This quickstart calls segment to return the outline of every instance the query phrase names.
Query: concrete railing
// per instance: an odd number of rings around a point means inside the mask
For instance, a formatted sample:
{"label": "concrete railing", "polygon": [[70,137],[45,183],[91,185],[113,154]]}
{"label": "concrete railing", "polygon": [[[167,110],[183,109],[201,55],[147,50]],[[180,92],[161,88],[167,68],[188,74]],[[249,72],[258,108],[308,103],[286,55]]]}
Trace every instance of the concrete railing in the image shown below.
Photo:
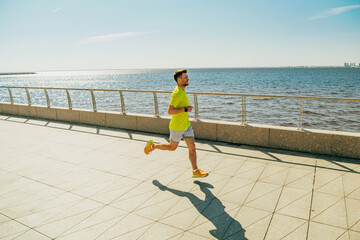
{"label": "concrete railing", "polygon": [[[159,109],[157,97],[157,94],[170,94],[173,92],[163,91],[151,91],[129,90],[100,89],[88,89],[66,88],[54,88],[32,87],[20,87],[0,86],[0,89],[7,89],[9,98],[11,104],[14,104],[14,100],[12,92],[12,89],[21,89],[25,91],[27,96],[28,106],[32,105],[31,97],[28,90],[30,89],[43,91],[47,106],[49,109],[51,106],[51,99],[49,98],[48,91],[52,90],[61,91],[65,91],[66,93],[68,104],[68,109],[72,110],[72,101],[69,92],[72,91],[78,91],[89,92],[91,96],[92,108],[94,112],[98,111],[97,107],[97,103],[94,92],[118,92],[119,94],[121,105],[121,113],[125,114],[125,103],[123,93],[152,93],[154,101],[154,115],[159,118]],[[199,120],[199,110],[197,96],[200,95],[204,95],[220,97],[220,96],[233,97],[241,97],[241,124],[246,124],[246,98],[264,98],[287,99],[292,99],[299,100],[298,126],[298,130],[303,129],[303,101],[306,100],[329,101],[348,102],[360,102],[360,99],[334,98],[309,97],[291,96],[283,96],[261,95],[240,94],[220,93],[213,93],[187,92],[188,95],[193,95],[194,99],[194,104],[195,120]]]}
{"label": "concrete railing", "polygon": [[[233,143],[297,151],[355,158],[360,158],[360,133],[353,133],[304,129],[302,127],[302,100],[345,101],[360,102],[360,99],[346,99],[324,98],[279,96],[257,95],[227,94],[203,93],[187,93],[194,95],[195,115],[195,119],[190,119],[197,139],[203,139]],[[157,94],[164,93],[169,94],[172,92],[157,91],[117,90],[91,89],[40,88],[5,87],[0,88],[7,88],[9,95],[10,103],[0,103],[0,113],[21,116],[93,125],[165,134],[169,134],[169,125],[170,117],[159,116]],[[300,103],[298,128],[272,126],[246,123],[246,97],[282,98],[293,99],[298,99]],[[201,120],[199,119],[197,95],[237,96],[242,98],[242,119],[241,123],[235,123],[223,121]],[[154,116],[137,114],[129,114],[125,112],[125,103],[122,92],[134,92],[153,93],[154,99],[155,112]],[[122,112],[98,111],[94,91],[100,91],[119,92]],[[73,109],[69,91],[89,91],[91,95],[93,110]],[[52,107],[50,99],[46,90],[55,90],[66,91],[68,102],[68,108]],[[44,91],[44,95],[46,99],[46,106],[36,106],[32,105],[31,99],[28,89],[36,89]],[[28,105],[14,103],[13,97],[11,91],[12,88],[18,88],[26,90]]]}

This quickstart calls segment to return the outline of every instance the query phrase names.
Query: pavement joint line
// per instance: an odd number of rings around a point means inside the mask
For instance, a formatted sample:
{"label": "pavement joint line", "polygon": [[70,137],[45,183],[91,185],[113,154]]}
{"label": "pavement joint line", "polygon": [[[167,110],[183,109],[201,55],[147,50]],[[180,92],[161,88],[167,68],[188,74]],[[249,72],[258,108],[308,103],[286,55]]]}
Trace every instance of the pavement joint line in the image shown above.
{"label": "pavement joint line", "polygon": [[9,235],[5,236],[2,236],[0,239],[3,239],[8,238],[8,240],[10,236],[12,240],[15,239],[26,232],[27,231],[29,230],[23,230],[25,231],[16,232],[18,233],[13,233]]}
{"label": "pavement joint line", "polygon": [[[148,224],[151,226],[141,234],[137,239],[138,239],[144,235],[147,231],[149,231],[150,228],[157,223],[165,225],[169,227],[174,228],[180,230],[184,232],[184,230],[183,229],[172,226],[165,223],[160,222],[157,220],[154,221],[155,220],[145,217],[143,218],[145,218],[153,221],[153,223]],[[138,216],[142,217],[144,216],[141,216],[135,213],[132,213]],[[173,237],[177,235],[175,235],[168,238],[168,239]]]}
{"label": "pavement joint line", "polygon": [[[215,195],[214,198],[209,201],[209,202],[206,206],[200,213],[200,215],[194,219],[190,226],[192,226],[196,220],[200,217],[201,214],[202,216],[202,214],[214,200],[216,197]],[[228,183],[231,179],[231,178],[226,182]],[[226,184],[225,184],[221,190],[220,191],[224,188]]]}
{"label": "pavement joint line", "polygon": [[[270,163],[266,163],[263,169],[262,170],[262,171],[257,178],[257,179],[253,185],[251,189],[248,193],[246,197],[243,201],[240,207],[237,212],[234,216],[236,217],[239,213],[243,205],[246,201],[247,199],[250,195],[259,179],[259,178],[262,174],[266,168],[269,164]],[[235,219],[233,219],[226,230],[224,232],[223,236],[220,237],[223,238],[228,230],[232,224],[234,220]]]}
{"label": "pavement joint line", "polygon": [[[73,215],[67,216],[63,218],[54,220],[54,216],[51,217],[45,220],[49,222],[44,222],[39,225],[38,225],[32,228],[36,228],[40,227],[53,223],[69,218],[85,213],[90,212],[98,208],[102,208],[100,207],[97,207],[93,208],[77,213]],[[75,206],[86,199],[81,199],[79,200],[74,201],[61,205],[59,206],[61,206],[72,203],[72,205],[68,205],[70,206],[64,210],[67,210]],[[58,205],[57,207],[59,207]],[[54,208],[56,208],[55,206]],[[51,207],[50,209],[52,209]],[[28,214],[27,216],[29,216]]]}
{"label": "pavement joint line", "polygon": [[282,239],[288,236],[292,233],[299,229],[300,228],[305,225],[307,225],[308,221],[305,222],[293,230],[291,231],[281,238]]}
{"label": "pavement joint line", "polygon": [[[242,178],[238,178],[240,179],[248,180],[252,181],[240,187],[234,188],[233,191],[235,191],[248,186],[252,184],[254,184],[254,185],[258,182],[262,182],[257,180],[253,180]],[[222,193],[221,194],[221,190],[218,195],[220,197],[225,195],[229,193],[230,192]],[[233,176],[229,181],[233,178],[234,178]],[[243,205],[245,202],[244,200]],[[256,199],[258,199],[257,197]],[[236,177],[237,178],[239,177]]]}
{"label": "pavement joint line", "polygon": [[[111,204],[105,204],[102,202],[96,200],[89,197],[86,197],[79,194],[77,194],[73,192],[62,189],[55,186],[50,185],[42,182],[39,182],[45,185],[56,188],[56,189],[64,191],[64,193],[67,193],[75,195],[83,198],[84,199],[76,200],[72,201],[67,203],[56,206],[46,209],[44,210],[47,210],[58,207],[71,203],[76,202],[82,201],[88,199],[90,200],[104,205],[102,209],[98,210],[100,211],[107,206]],[[21,217],[25,217],[31,215],[33,214],[28,214]],[[34,180],[30,178],[27,178],[36,182],[38,182],[39,181]],[[87,211],[90,211],[94,209],[92,209],[91,209]],[[88,212],[86,211],[85,211],[81,213]],[[38,225],[40,226],[35,226],[38,227],[43,225]],[[131,188],[129,191],[132,190]],[[93,213],[96,214],[97,212]],[[88,216],[91,217],[92,215]],[[66,219],[67,217],[63,218]],[[75,224],[73,227],[76,226]],[[23,177],[26,178],[28,177]],[[18,204],[21,205],[23,204]],[[16,206],[11,206],[14,207]],[[62,192],[61,194],[63,194]],[[111,205],[110,207],[112,207]],[[93,208],[95,209],[97,208]],[[73,216],[75,216],[74,214]],[[50,223],[52,223],[51,221]]]}
{"label": "pavement joint line", "polygon": [[[132,188],[115,199],[109,203],[104,206],[103,208],[104,208],[109,205],[110,207],[110,204],[114,203],[116,201],[124,195],[130,191],[134,189],[141,184],[145,182],[149,179],[154,177],[157,174],[163,170],[164,169],[160,169],[159,171],[152,175],[150,177],[136,185],[134,188]],[[97,237],[96,239],[98,238],[109,230],[118,223],[118,222],[116,223],[109,228],[104,232]],[[137,208],[134,209],[134,210],[128,213],[125,217],[131,214],[135,214],[134,212]],[[120,222],[123,218],[120,220],[119,220]],[[97,213],[96,211],[94,214]],[[92,216],[91,214],[89,217]],[[144,203],[143,201],[142,205]],[[99,212],[101,210],[100,208]],[[146,201],[149,199],[145,200]],[[138,196],[137,194],[136,196]]]}
{"label": "pavement joint line", "polygon": [[[166,219],[175,215],[179,213],[180,212],[177,212],[173,214],[166,217],[162,217],[167,213],[168,213],[170,209],[164,213],[158,220],[159,221]],[[181,211],[185,211],[193,208],[194,207],[189,207],[183,210]],[[180,201],[181,201],[182,198],[180,198],[174,205],[174,206]],[[137,209],[140,210],[142,209]]]}
{"label": "pavement joint line", "polygon": [[[346,198],[357,199],[355,198],[347,197],[355,191],[360,188],[360,184],[359,187],[358,187],[351,192],[346,195],[344,193],[344,198]],[[342,179],[343,175],[337,177],[336,178],[329,182],[317,188],[319,189],[324,186],[336,180],[341,177]],[[324,192],[323,192],[315,190],[315,192],[317,192],[333,196],[340,196],[335,194]],[[345,189],[343,186],[343,190]]]}
{"label": "pavement joint line", "polygon": [[[274,184],[269,183],[265,183],[265,184],[269,184],[278,186],[278,187],[271,191],[259,196],[260,197],[255,198],[250,201],[246,202],[243,203],[246,204],[247,204],[257,200],[265,196],[274,192],[275,191],[276,191],[282,187],[282,186]],[[265,182],[259,181],[256,182],[259,183],[263,183]]]}
{"label": "pavement joint line", "polygon": [[[271,177],[281,172],[285,171],[289,171],[290,169],[291,168],[287,168],[283,169],[279,171],[272,174],[266,176],[258,180],[261,182],[266,178]],[[288,178],[286,178],[284,182],[286,182],[286,179]],[[266,183],[268,182],[263,182]]]}
{"label": "pavement joint line", "polygon": [[[349,232],[349,231],[350,230],[346,230],[336,239],[338,239],[343,236],[345,236],[343,235]],[[349,238],[348,237],[348,239],[349,239]]]}
{"label": "pavement joint line", "polygon": [[[133,212],[149,207],[159,203],[159,202],[153,204],[146,207],[141,208],[141,206],[145,203],[151,198],[158,193],[158,191],[153,194],[153,195],[143,202],[137,207],[131,212]],[[185,171],[188,171],[186,170],[185,170],[176,177],[178,177],[182,175]],[[164,215],[168,212],[166,212],[162,215]],[[170,183],[176,179],[175,177],[175,179],[170,182]],[[178,202],[177,200],[176,204]]]}
{"label": "pavement joint line", "polygon": [[[353,192],[360,188],[360,185],[358,188],[354,190],[346,196],[345,195],[345,194],[337,201],[316,215],[311,218],[314,218],[318,216],[323,213],[334,205],[343,200],[345,201],[345,206],[346,208],[346,203],[345,198]],[[319,189],[324,186],[332,182],[341,177],[341,178],[347,173],[343,173],[343,174],[335,178],[329,182],[326,183],[318,187],[317,189]],[[314,191],[316,190],[313,188],[313,192],[317,192],[328,195],[339,197],[339,195],[332,194],[330,193],[326,193],[318,191]],[[313,185],[315,184],[316,172],[316,167],[315,169]],[[311,204],[310,211],[312,210],[312,206]],[[345,190],[344,186],[343,188],[343,192]],[[346,212],[346,217],[347,215],[347,210]],[[354,199],[357,200],[359,199]],[[312,205],[312,200],[311,203]],[[353,199],[352,197],[351,199]]]}
{"label": "pavement joint line", "polygon": [[66,193],[70,193],[81,197],[88,198],[84,196],[82,196],[82,195],[71,192],[73,190],[68,190],[60,188],[54,185],[49,184],[35,179],[33,179],[29,177],[17,174],[17,173],[12,172],[12,173],[17,175],[21,177],[32,181],[35,182],[42,184],[46,186],[54,188],[65,192]]}
{"label": "pavement joint line", "polygon": [[264,165],[262,162],[262,165],[251,168],[244,171],[238,173],[238,174],[242,174],[256,169],[259,168],[265,168],[266,166],[266,162]]}
{"label": "pavement joint line", "polygon": [[[113,218],[99,223],[91,226],[88,226],[86,227],[73,232],[66,234],[68,232],[76,226],[77,226],[97,213],[102,210],[106,207],[110,207],[114,208],[114,207],[106,205],[102,207],[99,207],[100,209],[92,214],[83,219],[82,221],[72,226],[65,231],[58,235],[55,239],[58,238],[75,233],[87,228],[101,224],[105,222],[107,222],[115,219],[119,217],[115,217]],[[122,220],[130,214],[131,213],[123,210],[124,212],[128,212],[125,214],[120,216],[118,222]]]}
{"label": "pavement joint line", "polygon": [[[13,205],[7,206],[6,208],[0,209],[0,211],[3,210],[10,208],[12,208],[17,207],[21,205],[25,205],[33,202],[36,202],[44,200],[49,197],[54,197],[58,195],[64,194],[65,192],[61,193],[59,193],[52,195],[48,196],[50,195],[41,198],[32,200],[25,202],[23,202],[19,203],[19,202]],[[45,210],[51,209],[53,207],[46,209]],[[29,215],[24,215],[27,216]],[[60,204],[59,206],[61,206]],[[57,207],[56,205],[55,207]]]}
{"label": "pavement joint line", "polygon": [[[112,240],[117,238],[123,235],[130,233],[134,231],[136,231],[142,228],[148,227],[145,231],[145,232],[149,230],[147,229],[150,229],[152,225],[156,223],[155,222],[149,223],[133,230],[127,232],[120,235],[118,235],[108,240]],[[140,235],[137,239],[139,238],[144,234]]]}
{"label": "pavement joint line", "polygon": [[311,194],[312,192],[311,198],[309,212],[308,224],[307,229],[306,236],[306,240],[308,240],[309,235],[310,223],[312,218],[313,206],[313,199],[315,188],[316,176],[317,166],[317,162],[316,160],[314,169],[313,174],[313,180],[312,189]]}
{"label": "pavement joint line", "polygon": [[[22,235],[31,230],[35,231],[51,239],[52,239],[52,238],[41,232],[35,229],[33,228],[35,227],[31,227],[21,222],[14,218],[12,218],[3,213],[0,212],[0,214],[10,219],[10,221],[14,221],[28,228],[29,229],[27,229],[23,231],[21,231],[21,234],[16,236],[15,238],[16,238]],[[11,234],[7,236],[4,237],[6,237],[17,234],[20,232],[16,232],[18,233]]]}
{"label": "pavement joint line", "polygon": [[[282,185],[280,193],[278,198],[271,216],[270,221],[264,236],[264,240],[265,240],[266,237],[272,222],[274,216],[276,212],[276,209],[279,203],[279,201],[280,199],[285,186],[285,183],[288,177],[290,172],[290,168],[285,169],[287,170],[287,174],[283,185]],[[274,190],[270,192],[271,193],[277,190],[277,189]]]}
{"label": "pavement joint line", "polygon": [[[140,180],[138,179],[123,175],[112,172],[106,171],[99,169],[96,168],[83,166],[82,164],[74,163],[62,160],[61,160],[51,157],[44,155],[41,156],[46,157],[47,157],[57,161],[66,163],[80,167],[84,169],[88,169],[97,171],[99,172],[111,174],[117,176],[129,178],[133,180]],[[129,168],[133,167],[134,166],[130,166]]]}
{"label": "pavement joint line", "polygon": [[[312,220],[323,213],[329,209],[333,206],[341,201],[345,201],[345,199],[346,198],[342,197],[341,198],[332,204],[327,208],[322,211],[316,215],[312,217]],[[330,195],[329,193],[328,195]]]}
{"label": "pavement joint line", "polygon": [[70,235],[81,231],[85,229],[93,227],[101,224],[104,223],[111,221],[119,217],[114,217],[112,218],[107,220],[91,225],[85,227],[77,230],[73,232],[71,232],[67,234],[66,233],[71,229],[69,229],[60,235],[54,238],[54,239]]}
{"label": "pavement joint line", "polygon": [[[269,214],[261,218],[257,221],[253,223],[248,225],[247,227],[253,226],[255,224],[270,216],[271,214],[271,212],[269,212]],[[227,237],[228,238],[236,234],[242,230],[239,231],[234,233]]]}
{"label": "pavement joint line", "polygon": [[315,223],[327,226],[336,228],[341,229],[347,231],[347,230],[359,232],[360,233],[359,231],[355,230],[351,230],[347,228],[345,228],[338,226],[333,225],[320,222],[316,221],[310,221],[310,223]]}
{"label": "pavement joint line", "polygon": [[349,230],[359,232],[360,234],[360,230],[352,230],[353,227],[360,222],[360,218],[359,220],[355,222],[352,226],[349,227]]}
{"label": "pavement joint line", "polygon": [[[101,236],[107,232],[121,221],[125,218],[129,216],[131,214],[135,214],[131,212],[128,212],[128,213],[124,215],[124,217],[119,220],[109,227],[95,238],[96,239],[97,239]],[[145,225],[142,226],[136,229],[138,229],[142,227],[147,226]],[[150,224],[146,224],[149,225],[154,224],[152,223],[148,223]],[[118,236],[124,235],[122,234]],[[141,215],[140,217],[142,217]],[[129,232],[131,232],[130,230]]]}
{"label": "pavement joint line", "polygon": [[[170,207],[165,213],[160,216],[156,222],[160,222],[159,221],[175,215],[176,213],[165,218],[162,217],[166,214],[166,213],[170,211]],[[200,214],[193,222],[193,224],[196,220],[202,213],[211,203],[213,200],[213,198],[210,202],[204,209]],[[186,193],[190,193],[196,186],[195,185]],[[187,172],[187,168],[185,171],[178,175],[178,177],[185,173],[186,170]],[[175,206],[180,200],[181,202],[182,197],[174,204]],[[143,208],[138,208],[140,209],[135,209],[134,211],[142,209]],[[176,178],[169,183],[166,186],[168,185],[176,179]],[[217,165],[217,166],[221,164],[221,162],[220,161]],[[222,181],[223,180],[218,180],[220,181],[216,181],[215,183]],[[145,234],[149,229],[142,233]],[[185,210],[187,210],[193,207],[190,207]],[[240,169],[241,167],[244,163],[238,168]],[[231,177],[230,179],[227,181],[230,181]],[[223,189],[225,186],[224,184]],[[157,204],[156,202],[155,204]],[[134,214],[136,214],[135,212]],[[172,225],[171,227],[173,227]],[[183,230],[182,228],[181,230]]]}
{"label": "pavement joint line", "polygon": [[343,177],[343,174],[341,177],[343,189],[343,196],[344,200],[345,210],[347,225],[348,229],[350,228],[348,218],[348,213],[346,201],[345,197],[346,199],[345,189]]}
{"label": "pavement joint line", "polygon": [[303,219],[308,221],[308,219],[303,218],[290,215],[289,215],[282,213],[277,213],[281,210],[289,206],[295,202],[305,197],[311,193],[312,192],[309,192],[305,194],[293,201],[288,204],[283,206],[283,207],[278,209],[276,212],[277,214],[281,214],[282,215],[296,218]]}

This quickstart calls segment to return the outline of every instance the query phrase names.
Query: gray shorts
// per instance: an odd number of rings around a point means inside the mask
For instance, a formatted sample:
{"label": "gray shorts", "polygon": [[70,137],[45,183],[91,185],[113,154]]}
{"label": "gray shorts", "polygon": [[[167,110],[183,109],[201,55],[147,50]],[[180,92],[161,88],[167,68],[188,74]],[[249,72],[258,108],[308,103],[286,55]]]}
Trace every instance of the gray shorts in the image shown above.
{"label": "gray shorts", "polygon": [[194,138],[194,134],[191,124],[190,127],[188,129],[181,131],[177,131],[170,129],[170,139],[171,141],[179,143],[181,141],[182,137],[183,139]]}

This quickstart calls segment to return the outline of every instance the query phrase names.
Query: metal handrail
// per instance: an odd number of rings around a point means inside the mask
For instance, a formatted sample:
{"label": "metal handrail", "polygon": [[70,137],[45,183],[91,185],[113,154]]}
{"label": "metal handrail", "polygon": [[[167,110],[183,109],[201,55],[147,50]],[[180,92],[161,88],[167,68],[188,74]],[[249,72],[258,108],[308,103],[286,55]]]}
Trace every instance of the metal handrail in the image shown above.
{"label": "metal handrail", "polygon": [[[270,98],[276,98],[295,99],[314,100],[337,101],[343,101],[360,102],[360,99],[342,98],[328,98],[318,97],[296,96],[273,95],[244,94],[226,93],[214,93],[194,92],[187,92],[187,94],[205,95],[222,96],[242,96],[247,97]],[[86,91],[113,92],[128,92],[151,93],[173,93],[170,91],[158,91],[136,90],[131,90],[109,89],[89,89],[67,88],[60,88],[38,87],[20,87],[4,86],[0,86],[0,88],[23,89],[28,88],[26,89],[55,90],[59,90],[82,91]]]}
{"label": "metal handrail", "polygon": [[[70,96],[69,91],[89,91],[91,95],[93,110],[95,113],[97,110],[96,101],[94,92],[118,92],[120,95],[122,113],[125,114],[125,103],[123,95],[124,92],[135,93],[152,93],[154,98],[155,116],[158,117],[159,115],[159,109],[158,105],[157,94],[170,94],[173,92],[167,91],[158,91],[136,90],[103,89],[89,89],[67,88],[59,88],[37,87],[22,87],[0,86],[0,89],[3,88],[8,90],[11,105],[14,104],[13,96],[11,90],[12,89],[24,89],[26,92],[28,101],[28,105],[31,106],[31,99],[29,94],[28,89],[44,90],[47,103],[47,107],[51,107],[50,104],[50,99],[47,92],[49,90],[61,90],[66,91],[68,102],[68,108],[72,111],[72,105]],[[297,96],[264,95],[252,94],[219,93],[218,93],[191,92],[187,92],[187,94],[194,95],[195,115],[195,120],[199,120],[198,104],[197,95],[220,96],[227,96],[242,97],[242,108],[241,113],[242,117],[241,122],[242,124],[246,124],[246,97],[261,98],[293,99],[301,100],[300,101],[299,119],[298,130],[303,129],[302,125],[303,117],[303,100],[335,101],[356,102],[360,102],[360,99],[338,98],[309,97]]]}

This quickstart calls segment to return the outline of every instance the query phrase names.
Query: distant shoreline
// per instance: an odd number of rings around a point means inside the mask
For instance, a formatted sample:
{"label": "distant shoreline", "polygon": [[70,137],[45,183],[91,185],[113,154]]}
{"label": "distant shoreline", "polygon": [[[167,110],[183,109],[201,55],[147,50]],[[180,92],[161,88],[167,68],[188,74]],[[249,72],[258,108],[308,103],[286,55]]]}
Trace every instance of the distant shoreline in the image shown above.
{"label": "distant shoreline", "polygon": [[[322,69],[331,69],[329,68],[338,69],[360,69],[360,66],[351,67],[337,66],[280,66],[276,67],[194,67],[196,68],[191,67],[187,68],[192,70],[197,69],[317,69],[315,68]],[[120,68],[118,69],[73,69],[63,70],[65,69],[59,70],[40,70],[36,72],[15,72],[1,73],[0,71],[0,76],[5,75],[15,75],[34,74],[46,72],[61,72],[76,71],[74,72],[81,71],[102,71],[135,70],[175,70],[178,68]]]}
{"label": "distant shoreline", "polygon": [[12,72],[10,73],[0,73],[0,75],[16,75],[31,74],[36,74],[36,72]]}

